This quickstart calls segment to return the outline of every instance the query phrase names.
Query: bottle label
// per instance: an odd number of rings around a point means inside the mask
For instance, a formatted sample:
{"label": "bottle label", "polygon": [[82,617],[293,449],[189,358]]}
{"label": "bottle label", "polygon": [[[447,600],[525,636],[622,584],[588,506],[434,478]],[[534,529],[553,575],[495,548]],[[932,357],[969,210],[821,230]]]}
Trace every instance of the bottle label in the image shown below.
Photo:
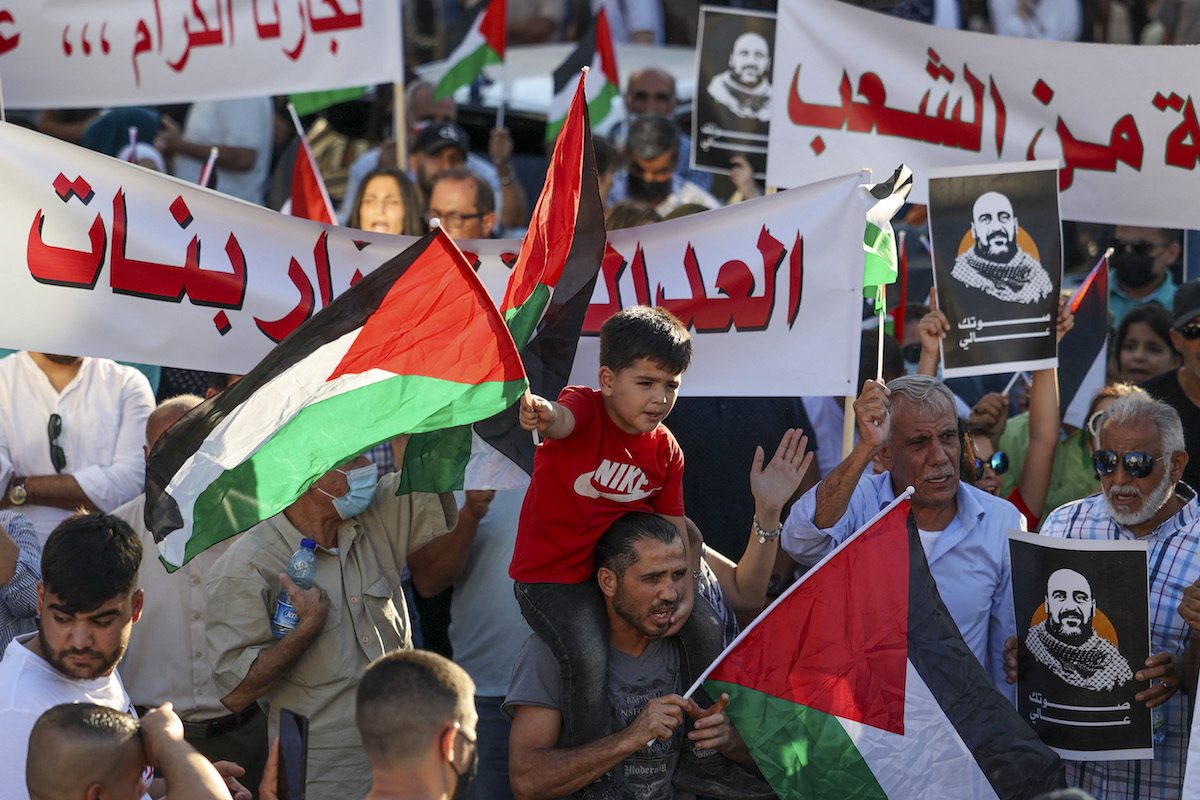
{"label": "bottle label", "polygon": [[274,625],[280,628],[288,630],[292,630],[299,626],[300,620],[296,610],[286,595],[278,600],[274,616],[272,621]]}

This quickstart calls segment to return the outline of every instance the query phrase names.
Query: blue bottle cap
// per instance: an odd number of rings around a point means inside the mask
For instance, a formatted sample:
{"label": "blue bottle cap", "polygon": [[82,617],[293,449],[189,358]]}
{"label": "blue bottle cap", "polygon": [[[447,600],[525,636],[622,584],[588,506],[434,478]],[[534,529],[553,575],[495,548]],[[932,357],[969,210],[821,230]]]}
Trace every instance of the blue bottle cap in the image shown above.
{"label": "blue bottle cap", "polygon": [[301,542],[301,547],[307,549],[315,551],[317,544],[315,540],[307,538],[303,538]]}

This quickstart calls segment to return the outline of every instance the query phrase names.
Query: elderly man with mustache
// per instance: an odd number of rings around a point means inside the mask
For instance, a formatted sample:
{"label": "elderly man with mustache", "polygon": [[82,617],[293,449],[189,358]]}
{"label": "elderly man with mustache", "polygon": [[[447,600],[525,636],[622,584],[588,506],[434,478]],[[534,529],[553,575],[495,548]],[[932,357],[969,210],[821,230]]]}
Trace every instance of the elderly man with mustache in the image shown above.
{"label": "elderly man with mustache", "polygon": [[[908,486],[913,486],[912,512],[930,568],[942,598],[965,641],[1005,696],[1014,701],[1013,688],[1005,681],[1004,644],[1015,632],[1007,531],[1026,529],[1025,519],[1012,504],[959,481],[960,443],[953,395],[937,378],[908,374],[885,384],[868,380],[854,404],[859,440],[844,461],[794,505],[783,528],[782,547],[805,568],[812,565],[853,533]],[[877,457],[886,469],[881,474],[863,474]]]}

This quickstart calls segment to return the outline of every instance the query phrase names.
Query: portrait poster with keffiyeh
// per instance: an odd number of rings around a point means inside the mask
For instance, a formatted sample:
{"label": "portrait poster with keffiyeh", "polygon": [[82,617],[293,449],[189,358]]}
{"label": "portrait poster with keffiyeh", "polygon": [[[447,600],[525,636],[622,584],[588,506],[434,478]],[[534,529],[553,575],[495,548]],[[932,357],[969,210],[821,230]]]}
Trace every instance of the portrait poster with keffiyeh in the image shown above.
{"label": "portrait poster with keffiyeh", "polygon": [[1009,533],[1018,651],[1017,708],[1045,743],[1066,759],[1091,761],[1153,758],[1151,711],[1134,696],[1150,686],[1134,677],[1150,654],[1147,549],[1145,541],[1060,539],[1019,532]]}
{"label": "portrait poster with keffiyeh", "polygon": [[929,221],[934,277],[939,306],[951,325],[942,342],[943,377],[964,377],[1057,367],[1056,329],[1057,303],[1062,280],[1062,255],[1057,162],[1032,162],[934,170],[929,173]]}

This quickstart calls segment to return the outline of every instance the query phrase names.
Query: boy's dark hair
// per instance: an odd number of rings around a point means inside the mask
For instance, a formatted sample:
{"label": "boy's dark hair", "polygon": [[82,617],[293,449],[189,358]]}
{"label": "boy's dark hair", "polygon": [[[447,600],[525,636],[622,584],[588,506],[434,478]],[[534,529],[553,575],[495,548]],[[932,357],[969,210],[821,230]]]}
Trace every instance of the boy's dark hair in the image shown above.
{"label": "boy's dark hair", "polygon": [[681,322],[669,311],[661,307],[633,306],[616,313],[603,323],[600,333],[600,364],[616,372],[631,366],[639,359],[646,358],[668,372],[682,374],[689,367],[692,354],[691,335]]}
{"label": "boy's dark hair", "polygon": [[629,512],[620,517],[610,525],[599,541],[596,550],[597,568],[607,568],[616,574],[618,578],[623,577],[628,568],[637,562],[636,542],[645,539],[654,539],[666,544],[671,544],[680,540],[679,533],[674,524],[659,515],[643,512]]}
{"label": "boy's dark hair", "polygon": [[128,595],[136,588],[139,568],[142,558],[142,546],[136,534],[126,522],[110,514],[76,514],[65,520],[54,529],[43,548],[41,568],[45,590],[58,596],[63,611],[71,614],[88,613],[116,597]]}

